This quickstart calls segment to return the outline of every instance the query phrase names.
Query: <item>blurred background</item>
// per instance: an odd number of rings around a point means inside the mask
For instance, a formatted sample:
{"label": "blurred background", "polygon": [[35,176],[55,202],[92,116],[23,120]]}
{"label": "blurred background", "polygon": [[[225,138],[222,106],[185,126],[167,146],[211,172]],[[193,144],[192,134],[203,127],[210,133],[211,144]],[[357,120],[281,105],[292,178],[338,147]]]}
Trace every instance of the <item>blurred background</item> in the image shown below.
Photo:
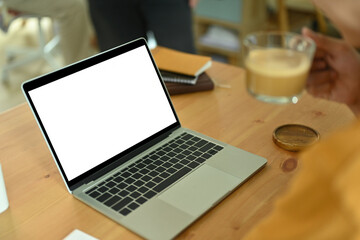
{"label": "blurred background", "polygon": [[[333,36],[339,36],[338,32],[320,11],[314,7],[310,0],[200,0],[192,10],[192,27],[194,35],[194,44],[197,53],[210,56],[215,60],[235,65],[242,66],[241,51],[241,40],[247,33],[262,30],[276,30],[296,32],[300,32],[302,27],[306,26],[316,31]],[[0,0],[0,72],[0,113],[25,101],[21,91],[21,83],[27,80],[65,66],[70,63],[64,57],[64,47],[59,47],[60,38],[59,27],[55,18],[19,11],[14,11],[7,6],[5,1]],[[89,30],[82,45],[84,56],[90,56],[99,52],[97,37],[94,30],[92,22],[89,16],[82,22],[83,28]],[[150,31],[148,35],[151,46],[156,46],[156,38]],[[84,7],[88,12],[86,0],[79,0],[84,2]]]}

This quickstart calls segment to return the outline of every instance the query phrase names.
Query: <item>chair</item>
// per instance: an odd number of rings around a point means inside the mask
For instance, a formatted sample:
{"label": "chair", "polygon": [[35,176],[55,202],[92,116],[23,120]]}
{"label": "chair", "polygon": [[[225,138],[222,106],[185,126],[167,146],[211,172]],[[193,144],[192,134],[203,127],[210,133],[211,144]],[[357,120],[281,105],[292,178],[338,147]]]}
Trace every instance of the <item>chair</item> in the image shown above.
{"label": "chair", "polygon": [[271,8],[277,9],[278,13],[278,18],[279,30],[284,31],[290,31],[289,14],[288,14],[289,10],[293,10],[305,13],[311,14],[318,25],[319,30],[322,34],[327,32],[327,24],[324,16],[321,11],[312,4],[310,0],[273,0],[268,0],[267,2]]}
{"label": "chair", "polygon": [[10,14],[13,16],[9,16],[9,12],[0,0],[0,5],[1,11],[2,21],[0,21],[1,28],[6,32],[11,24],[15,19],[22,19],[35,18],[37,22],[37,28],[38,47],[23,47],[23,48],[7,46],[5,50],[6,62],[2,69],[1,75],[1,79],[3,83],[7,83],[9,76],[9,71],[17,68],[39,59],[44,59],[50,66],[54,70],[62,66],[54,56],[52,52],[58,45],[60,41],[60,36],[55,32],[54,36],[47,43],[43,27],[41,23],[45,16],[33,15],[35,14],[20,13]]}

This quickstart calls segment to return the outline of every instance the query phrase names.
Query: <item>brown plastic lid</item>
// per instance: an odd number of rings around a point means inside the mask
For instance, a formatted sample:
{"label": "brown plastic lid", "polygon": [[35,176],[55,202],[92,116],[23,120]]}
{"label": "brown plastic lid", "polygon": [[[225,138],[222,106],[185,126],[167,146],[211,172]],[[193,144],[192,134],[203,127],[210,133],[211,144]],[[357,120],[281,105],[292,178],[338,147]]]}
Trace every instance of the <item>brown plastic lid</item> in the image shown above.
{"label": "brown plastic lid", "polygon": [[299,151],[316,143],[320,138],[320,134],[315,130],[307,126],[302,125],[298,124],[288,124],[277,127],[274,131],[273,134],[273,140],[275,144],[282,148],[286,150],[293,151]]}

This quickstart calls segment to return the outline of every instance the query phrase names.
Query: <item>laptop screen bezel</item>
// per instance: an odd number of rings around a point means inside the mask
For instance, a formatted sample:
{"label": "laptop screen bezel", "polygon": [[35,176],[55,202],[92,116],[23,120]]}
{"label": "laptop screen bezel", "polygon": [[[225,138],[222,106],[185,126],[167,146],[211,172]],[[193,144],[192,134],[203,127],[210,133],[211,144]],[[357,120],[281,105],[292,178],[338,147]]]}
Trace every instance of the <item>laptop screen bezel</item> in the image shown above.
{"label": "laptop screen bezel", "polygon": [[[22,90],[41,130],[65,183],[70,191],[72,191],[83,184],[95,179],[112,170],[118,166],[126,162],[130,159],[154,144],[162,140],[172,132],[181,126],[165,84],[162,79],[160,72],[156,65],[145,39],[144,38],[140,38],[133,41],[98,54],[45,75],[27,81],[22,84]],[[153,65],[156,70],[157,75],[173,112],[176,122],[147,138],[135,145],[105,161],[91,169],[69,181],[44,126],[33,102],[29,93],[30,91],[63,78],[74,73],[85,69],[125,53],[143,46],[146,48]]]}

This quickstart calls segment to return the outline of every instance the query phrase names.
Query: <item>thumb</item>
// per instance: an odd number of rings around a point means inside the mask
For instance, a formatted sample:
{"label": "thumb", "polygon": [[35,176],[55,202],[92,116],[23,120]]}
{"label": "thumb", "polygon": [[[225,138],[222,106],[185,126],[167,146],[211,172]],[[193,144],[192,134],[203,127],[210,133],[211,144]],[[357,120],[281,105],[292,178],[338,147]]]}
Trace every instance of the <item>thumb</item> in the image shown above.
{"label": "thumb", "polygon": [[339,47],[339,40],[317,33],[305,27],[305,28],[302,29],[302,34],[306,37],[308,37],[312,39],[316,44],[317,48],[323,50],[327,52],[331,52]]}

